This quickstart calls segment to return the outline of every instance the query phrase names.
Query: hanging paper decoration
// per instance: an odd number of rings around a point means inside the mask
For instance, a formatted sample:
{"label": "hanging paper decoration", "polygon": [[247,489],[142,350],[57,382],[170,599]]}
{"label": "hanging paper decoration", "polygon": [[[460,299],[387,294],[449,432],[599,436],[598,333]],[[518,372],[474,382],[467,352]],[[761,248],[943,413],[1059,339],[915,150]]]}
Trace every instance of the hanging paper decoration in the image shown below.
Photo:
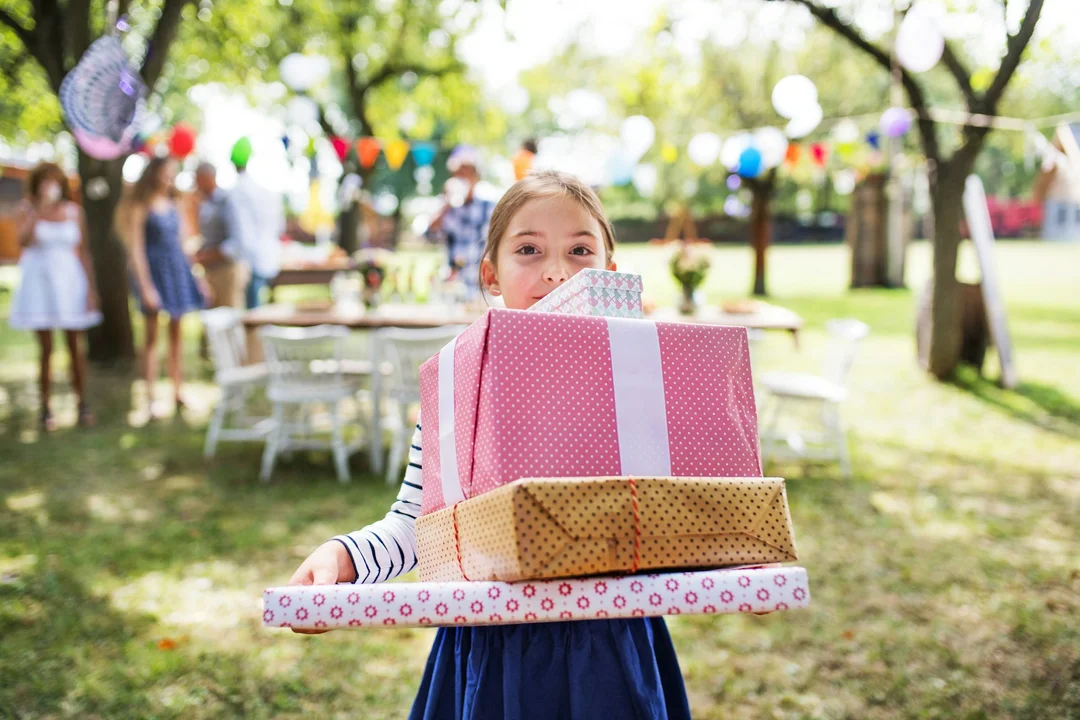
{"label": "hanging paper decoration", "polygon": [[169,137],[168,144],[169,151],[172,156],[178,159],[182,160],[192,153],[195,147],[196,137],[194,129],[183,123],[177,123],[173,128]]}
{"label": "hanging paper decoration", "polygon": [[349,151],[349,143],[344,138],[334,135],[330,137],[331,146],[340,162],[344,163]]}
{"label": "hanging paper decoration", "polygon": [[417,167],[423,167],[432,165],[436,156],[437,148],[435,144],[430,142],[413,142],[411,152],[413,160]]}
{"label": "hanging paper decoration", "polygon": [[636,163],[652,146],[655,140],[655,127],[650,119],[642,115],[636,115],[625,118],[620,129],[620,138],[629,157]]}
{"label": "hanging paper decoration", "polygon": [[814,105],[818,104],[818,94],[816,86],[810,79],[802,75],[792,75],[783,78],[775,84],[771,97],[772,103],[777,113],[786,119],[792,119],[806,114]]}
{"label": "hanging paper decoration", "polygon": [[722,140],[717,134],[710,132],[703,132],[693,136],[688,144],[687,153],[691,161],[699,167],[707,167],[715,163],[722,149]]}
{"label": "hanging paper decoration", "polygon": [[388,142],[384,150],[384,153],[387,163],[391,170],[398,170],[402,165],[408,155],[409,149],[409,144],[406,140],[396,139]]}
{"label": "hanging paper decoration", "polygon": [[661,149],[661,159],[667,164],[674,164],[678,158],[678,150],[672,143],[664,143]]}
{"label": "hanging paper decoration", "polygon": [[644,197],[651,197],[655,191],[658,179],[658,171],[656,166],[651,164],[641,164],[634,168],[632,175],[632,181],[636,190]]}
{"label": "hanging paper decoration", "polygon": [[290,138],[286,135],[281,136],[281,141],[286,152],[288,152],[290,145]]}
{"label": "hanging paper decoration", "polygon": [[[532,168],[535,158],[535,154],[526,149],[522,148],[513,156],[512,163],[514,172],[515,180],[521,180],[527,175]],[[625,182],[630,182],[628,177]]]}
{"label": "hanging paper decoration", "polygon": [[893,106],[884,111],[879,122],[879,126],[882,132],[888,137],[894,138],[901,137],[907,133],[910,129],[912,124],[912,117],[910,111],[903,107]]}
{"label": "hanging paper decoration", "polygon": [[790,143],[786,149],[784,161],[789,166],[793,166],[797,164],[800,157],[800,146],[796,143]]}
{"label": "hanging paper decoration", "polygon": [[737,191],[741,186],[741,178],[736,174],[732,174],[727,177],[726,185],[729,190],[733,192]]}
{"label": "hanging paper decoration", "polygon": [[230,159],[233,165],[239,168],[246,167],[252,154],[252,145],[250,140],[246,137],[241,137],[236,141],[231,150]]}
{"label": "hanging paper decoration", "polygon": [[739,157],[737,173],[744,178],[755,178],[763,171],[763,157],[761,151],[755,147],[751,146],[743,150]]}
{"label": "hanging paper decoration", "polygon": [[[313,160],[316,155],[316,146],[314,137],[309,137],[306,149],[305,150],[305,154],[308,158]],[[316,164],[312,162],[312,172],[315,173]]]}
{"label": "hanging paper decoration", "polygon": [[866,140],[870,147],[874,150],[880,150],[880,133],[874,130],[870,130],[866,136]]}
{"label": "hanging paper decoration", "polygon": [[142,132],[138,132],[132,137],[131,150],[134,152],[140,152],[146,147],[147,141],[146,135]]}
{"label": "hanging paper decoration", "polygon": [[827,149],[822,143],[816,143],[811,146],[811,154],[813,159],[816,164],[823,167],[826,163],[827,157]]}
{"label": "hanging paper decoration", "polygon": [[612,152],[607,161],[606,166],[606,175],[615,186],[624,186],[628,184],[632,181],[635,164],[621,147],[616,147]]}
{"label": "hanging paper decoration", "polygon": [[365,169],[371,169],[377,161],[380,150],[380,144],[379,140],[373,137],[361,137],[356,144],[356,150],[361,167]]}
{"label": "hanging paper decoration", "polygon": [[823,111],[820,105],[815,102],[797,115],[785,126],[785,132],[788,137],[794,139],[802,138],[810,134],[819,125],[823,118]]}
{"label": "hanging paper decoration", "polygon": [[739,165],[739,160],[742,153],[745,149],[751,146],[753,137],[750,133],[743,132],[728,138],[723,145],[720,156],[720,161],[730,172],[736,172]]}
{"label": "hanging paper decoration", "polygon": [[914,5],[906,14],[897,33],[895,44],[896,55],[902,66],[912,72],[926,72],[935,66],[943,55],[945,41],[940,28],[941,24],[928,3],[921,2]]}
{"label": "hanging paper decoration", "polygon": [[114,159],[126,154],[141,123],[146,88],[139,75],[131,66],[118,38],[110,34],[96,40],[83,55],[74,69],[66,75],[60,89],[60,100],[66,121],[78,145],[90,156],[102,160]]}
{"label": "hanging paper decoration", "polygon": [[279,64],[279,74],[283,82],[291,89],[296,92],[305,92],[320,82],[328,76],[331,70],[329,59],[322,56],[305,55],[300,53],[294,53],[285,57]]}
{"label": "hanging paper decoration", "polygon": [[772,127],[765,127],[756,131],[753,136],[753,146],[759,150],[762,156],[762,163],[763,169],[770,169],[778,166],[784,161],[788,145],[788,139],[780,129]]}

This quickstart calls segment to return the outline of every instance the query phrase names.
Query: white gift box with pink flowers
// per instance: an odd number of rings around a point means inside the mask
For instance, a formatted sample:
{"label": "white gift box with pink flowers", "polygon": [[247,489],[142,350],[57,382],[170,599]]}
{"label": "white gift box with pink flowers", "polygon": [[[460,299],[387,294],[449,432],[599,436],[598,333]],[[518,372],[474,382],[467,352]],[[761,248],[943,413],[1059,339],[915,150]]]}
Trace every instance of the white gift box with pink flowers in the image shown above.
{"label": "white gift box with pink flowers", "polygon": [[309,629],[486,625],[690,614],[761,613],[808,607],[810,599],[806,572],[804,568],[773,566],[674,573],[510,583],[496,582],[397,583],[368,585],[294,586],[270,588],[264,592],[264,626]]}

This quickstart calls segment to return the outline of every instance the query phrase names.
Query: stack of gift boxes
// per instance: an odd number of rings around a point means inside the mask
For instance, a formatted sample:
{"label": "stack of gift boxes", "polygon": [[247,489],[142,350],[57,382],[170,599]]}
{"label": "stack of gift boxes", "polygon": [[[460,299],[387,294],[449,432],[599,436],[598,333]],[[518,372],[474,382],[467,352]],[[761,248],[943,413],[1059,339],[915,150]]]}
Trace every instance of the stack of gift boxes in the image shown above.
{"label": "stack of gift boxes", "polygon": [[701,613],[766,612],[804,607],[810,602],[805,569],[779,564],[797,559],[783,479],[762,478],[755,404],[745,328],[649,322],[642,317],[640,276],[586,269],[529,311],[492,309],[422,367],[423,508],[416,526],[421,582],[383,585],[271,588],[264,594],[264,624],[311,628],[490,624]]}

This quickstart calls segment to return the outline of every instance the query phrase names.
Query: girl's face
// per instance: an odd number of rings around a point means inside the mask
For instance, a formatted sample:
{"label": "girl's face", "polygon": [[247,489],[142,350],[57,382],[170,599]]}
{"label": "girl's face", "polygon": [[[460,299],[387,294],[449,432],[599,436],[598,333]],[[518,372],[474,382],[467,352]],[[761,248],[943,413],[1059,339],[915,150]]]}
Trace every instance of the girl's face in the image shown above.
{"label": "girl's face", "polygon": [[527,309],[584,268],[616,270],[616,266],[606,255],[601,225],[585,208],[571,198],[557,196],[530,200],[525,203],[512,218],[498,246],[494,263],[489,259],[484,260],[481,269],[483,283],[490,293],[503,296],[507,309]]}
{"label": "girl's face", "polygon": [[157,178],[159,191],[166,192],[172,188],[176,179],[176,165],[171,159],[161,165]]}

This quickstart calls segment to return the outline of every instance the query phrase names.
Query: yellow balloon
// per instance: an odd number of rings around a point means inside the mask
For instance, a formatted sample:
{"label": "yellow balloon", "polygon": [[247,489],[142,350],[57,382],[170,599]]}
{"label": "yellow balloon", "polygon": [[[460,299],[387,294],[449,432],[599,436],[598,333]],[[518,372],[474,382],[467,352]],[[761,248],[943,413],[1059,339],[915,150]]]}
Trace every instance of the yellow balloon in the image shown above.
{"label": "yellow balloon", "polygon": [[397,170],[401,167],[409,152],[409,144],[406,140],[396,139],[385,143],[384,148],[384,153],[387,163],[391,170]]}
{"label": "yellow balloon", "polygon": [[678,157],[678,150],[676,146],[670,143],[666,143],[662,146],[661,155],[663,161],[668,164],[674,164]]}

